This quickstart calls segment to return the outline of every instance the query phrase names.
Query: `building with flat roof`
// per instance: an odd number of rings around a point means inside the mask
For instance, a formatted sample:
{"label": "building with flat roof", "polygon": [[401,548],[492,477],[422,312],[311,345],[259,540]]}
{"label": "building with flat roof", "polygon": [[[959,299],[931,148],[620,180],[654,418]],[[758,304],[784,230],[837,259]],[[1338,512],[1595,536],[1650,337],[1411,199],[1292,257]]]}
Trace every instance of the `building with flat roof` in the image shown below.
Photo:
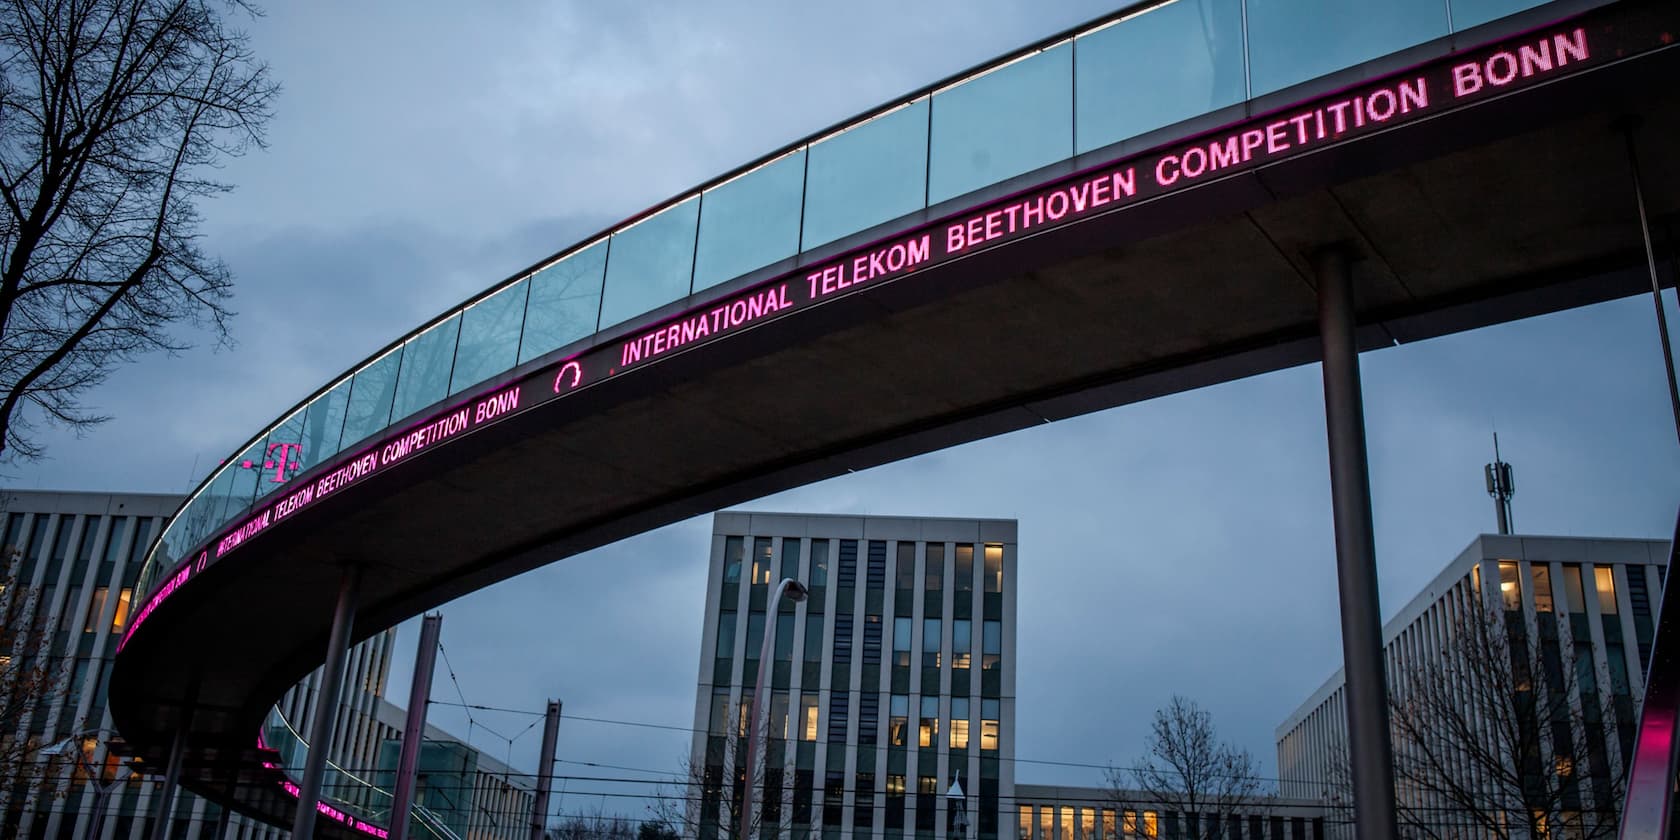
{"label": "building with flat roof", "polygon": [[[33,688],[11,694],[12,702],[0,704],[0,754],[9,766],[0,770],[0,838],[85,838],[99,809],[99,840],[144,840],[158,817],[161,777],[134,772],[112,748],[112,723],[106,708],[106,683],[115,648],[130,619],[143,557],[184,497],[170,494],[2,491],[0,554],[6,580],[0,584],[0,606],[7,632],[0,639],[0,679],[39,674]],[[427,748],[453,760],[424,765],[438,783],[417,801],[463,839],[505,840],[527,837],[531,795],[528,779],[434,726],[427,726]],[[372,780],[382,759],[403,732],[403,710],[383,700],[396,633],[394,627],[351,648],[346,661],[345,692],[337,709],[328,761],[341,770],[332,777]],[[183,789],[172,812],[170,837],[281,840],[289,831],[231,813]],[[263,727],[266,742],[281,752],[283,765],[296,775],[292,748],[309,729],[320,673],[318,669],[284,694]],[[326,791],[358,801],[378,800],[383,793],[346,782]]]}
{"label": "building with flat roof", "polygon": [[[1016,522],[1007,520],[723,512],[715,514],[694,719],[691,774],[700,787],[699,808],[689,808],[691,832],[705,839],[730,835],[735,818],[730,802],[741,781],[733,770],[766,630],[766,603],[777,581],[792,577],[810,588],[803,603],[783,602],[773,620],[766,774],[756,800],[759,826],[779,825],[789,837],[954,837],[960,813],[970,825],[966,836],[998,837],[1001,805],[1014,799],[1015,608]],[[951,798],[953,782],[961,785],[962,799]]]}
{"label": "building with flat roof", "polygon": [[[1481,778],[1478,798],[1499,809],[1512,799],[1476,761],[1450,744],[1445,726],[1438,737],[1404,736],[1401,715],[1426,705],[1441,680],[1452,680],[1469,714],[1474,739],[1497,754],[1504,739],[1496,713],[1481,709],[1477,700],[1501,674],[1511,674],[1510,692],[1550,711],[1532,725],[1535,778],[1553,779],[1560,794],[1545,821],[1558,820],[1569,836],[1593,836],[1615,826],[1593,822],[1595,812],[1612,821],[1619,806],[1614,791],[1631,757],[1644,672],[1650,664],[1654,601],[1660,597],[1671,547],[1663,540],[1480,535],[1384,626],[1386,669],[1396,717],[1393,725],[1397,767],[1420,768],[1397,774],[1397,794],[1403,817],[1408,810],[1453,827],[1467,837],[1481,836],[1475,819],[1442,792],[1434,777]],[[1329,803],[1346,804],[1346,712],[1343,674],[1338,670],[1276,729],[1277,760],[1283,795]],[[1476,662],[1469,646],[1485,639],[1490,661]],[[1493,630],[1482,637],[1475,628],[1490,620]]]}

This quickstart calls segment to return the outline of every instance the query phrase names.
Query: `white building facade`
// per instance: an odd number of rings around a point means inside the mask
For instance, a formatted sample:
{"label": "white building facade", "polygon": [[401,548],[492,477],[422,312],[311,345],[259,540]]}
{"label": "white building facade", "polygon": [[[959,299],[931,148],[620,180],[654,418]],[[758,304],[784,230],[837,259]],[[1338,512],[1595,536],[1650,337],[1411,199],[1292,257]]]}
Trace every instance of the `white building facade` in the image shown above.
{"label": "white building facade", "polygon": [[[959,811],[968,825],[962,836],[996,840],[1014,797],[1016,523],[1012,521],[726,512],[714,516],[691,757],[698,808],[690,808],[690,833],[706,838],[730,836],[737,756],[767,623],[772,636],[766,773],[755,799],[762,836],[941,840],[959,835]],[[798,605],[785,601],[768,622],[765,602],[783,577],[808,585],[811,597]],[[961,784],[962,798],[951,797],[952,783]]]}

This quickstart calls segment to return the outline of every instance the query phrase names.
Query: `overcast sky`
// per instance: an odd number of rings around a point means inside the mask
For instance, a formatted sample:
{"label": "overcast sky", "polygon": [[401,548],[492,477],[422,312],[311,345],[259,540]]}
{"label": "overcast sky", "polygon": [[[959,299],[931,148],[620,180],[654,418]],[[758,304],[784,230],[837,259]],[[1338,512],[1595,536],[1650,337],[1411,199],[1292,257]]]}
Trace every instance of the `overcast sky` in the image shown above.
{"label": "overcast sky", "polygon": [[[735,165],[913,88],[1104,12],[1114,1],[945,0],[832,3],[291,2],[248,25],[284,90],[265,151],[231,163],[223,173],[239,190],[205,206],[207,242],[239,275],[234,349],[148,358],[121,371],[89,401],[116,418],[82,438],[49,436],[49,460],[14,471],[16,487],[185,492],[230,450],[311,391],[420,322],[559,248]],[[762,510],[1019,518],[1018,759],[1124,765],[1141,753],[1150,714],[1177,692],[1194,698],[1273,775],[1275,727],[1340,665],[1320,375],[1316,364],[1044,426],[786,492],[743,506]],[[1480,475],[1495,427],[1516,474],[1515,525],[1523,533],[1667,538],[1680,494],[1680,466],[1649,298],[1634,298],[1364,356],[1379,572],[1386,617],[1495,521]],[[683,727],[692,719],[710,518],[704,516],[556,564],[447,605],[442,639],[467,703],[540,711],[549,696],[566,701],[561,759],[669,771],[687,750],[686,733],[581,720],[590,717]],[[472,740],[529,772],[540,732],[528,715],[474,713]],[[627,786],[570,781],[558,808],[642,814],[638,801],[599,796]],[[1022,763],[1017,781],[1098,784],[1096,770]],[[389,693],[404,703],[415,633],[405,624]],[[431,721],[467,736],[464,712],[436,705]],[[459,703],[449,672],[440,666],[433,698]],[[484,727],[518,737],[510,750]],[[602,773],[565,763],[561,772]]]}

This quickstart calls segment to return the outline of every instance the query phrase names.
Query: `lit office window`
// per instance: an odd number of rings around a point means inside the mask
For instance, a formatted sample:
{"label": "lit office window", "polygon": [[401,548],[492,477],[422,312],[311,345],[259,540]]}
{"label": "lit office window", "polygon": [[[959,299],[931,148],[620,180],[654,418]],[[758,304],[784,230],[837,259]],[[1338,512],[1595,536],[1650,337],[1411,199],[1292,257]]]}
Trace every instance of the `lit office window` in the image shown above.
{"label": "lit office window", "polygon": [[1073,840],[1074,836],[1074,809],[1070,806],[1065,805],[1060,807],[1060,815],[1059,826],[1060,832],[1059,837],[1063,840]]}
{"label": "lit office window", "polygon": [[113,617],[112,628],[113,633],[122,631],[126,626],[132,598],[132,588],[124,588],[119,593],[115,612]]}
{"label": "lit office window", "polygon": [[908,617],[899,617],[894,619],[892,646],[894,667],[908,668],[911,663],[910,655],[911,649],[913,620]]}
{"label": "lit office window", "polygon": [[941,640],[940,619],[924,619],[923,636],[923,668],[938,668],[940,664]]}
{"label": "lit office window", "polygon": [[971,621],[967,619],[953,620],[952,667],[956,669],[968,669],[970,665],[972,649],[971,638]]}
{"label": "lit office window", "polygon": [[724,552],[724,566],[723,579],[725,583],[739,583],[743,554],[743,538],[738,536],[726,537]]}
{"label": "lit office window", "polygon": [[1095,812],[1093,808],[1085,807],[1080,808],[1080,822],[1081,836],[1082,840],[1095,840]]}
{"label": "lit office window", "polygon": [[1498,565],[1499,570],[1501,594],[1505,610],[1510,611],[1521,610],[1522,595],[1517,563],[1502,560]]}
{"label": "lit office window", "polygon": [[819,727],[819,695],[815,692],[802,692],[800,702],[798,725],[800,740],[808,742],[814,742],[818,739]]}
{"label": "lit office window", "polygon": [[1001,592],[1003,581],[1003,564],[1002,560],[1003,548],[1002,544],[985,544],[984,549],[984,592]]}
{"label": "lit office window", "polygon": [[1139,831],[1138,813],[1135,810],[1127,809],[1122,812],[1122,831],[1125,837],[1134,837],[1138,835]]}
{"label": "lit office window", "polygon": [[752,689],[743,689],[738,708],[738,735],[744,737],[748,735],[749,720],[753,694]]}
{"label": "lit office window", "polygon": [[982,670],[990,670],[1001,666],[1001,621],[995,620],[987,620],[982,622],[983,630],[982,653]]}
{"label": "lit office window", "polygon": [[1051,840],[1055,834],[1054,806],[1040,806],[1039,808],[1039,832],[1038,837],[1042,840]]}
{"label": "lit office window", "polygon": [[919,730],[918,746],[923,747],[936,747],[939,728],[939,721],[938,698],[923,696],[920,703]]}
{"label": "lit office window", "polygon": [[1535,592],[1534,598],[1536,611],[1540,613],[1552,613],[1554,608],[1549,566],[1543,563],[1535,563],[1531,565],[1531,570]]}
{"label": "lit office window", "polygon": [[777,691],[772,693],[771,703],[766,731],[769,737],[779,739],[784,739],[788,738],[789,720],[789,693],[784,691]]}
{"label": "lit office window", "polygon": [[758,537],[754,539],[752,576],[751,583],[755,585],[769,585],[772,572],[772,540],[767,537]]}
{"label": "lit office window", "polygon": [[711,735],[724,735],[729,717],[729,689],[715,689],[711,701],[708,730]]}
{"label": "lit office window", "polygon": [[83,633],[93,633],[99,629],[99,622],[109,591],[108,587],[96,587],[91,598],[83,629]]}
{"label": "lit office window", "polygon": [[951,749],[967,749],[969,740],[969,698],[952,698],[951,703],[951,713],[949,739],[949,745]]}
{"label": "lit office window", "polygon": [[981,751],[998,751],[998,744],[1000,725],[1000,699],[984,699],[981,701],[982,711],[980,746]]}
{"label": "lit office window", "polygon": [[[1102,831],[1101,836],[1102,840],[1116,840],[1117,836],[1116,831],[1116,815],[1114,809],[1110,808],[1102,808]],[[1261,840],[1261,835],[1255,834],[1251,840]]]}
{"label": "lit office window", "polygon": [[1595,583],[1597,590],[1601,615],[1617,615],[1618,609],[1612,568],[1608,566],[1594,566]]}
{"label": "lit office window", "polygon": [[908,695],[891,695],[889,703],[889,733],[888,742],[890,746],[908,746]]}
{"label": "lit office window", "polygon": [[1154,840],[1158,835],[1158,814],[1154,811],[1145,811],[1142,816],[1141,829],[1141,835],[1149,840]]}
{"label": "lit office window", "polygon": [[1033,831],[1032,810],[1032,806],[1028,805],[1020,805],[1018,808],[1018,840],[1033,840],[1032,831]]}

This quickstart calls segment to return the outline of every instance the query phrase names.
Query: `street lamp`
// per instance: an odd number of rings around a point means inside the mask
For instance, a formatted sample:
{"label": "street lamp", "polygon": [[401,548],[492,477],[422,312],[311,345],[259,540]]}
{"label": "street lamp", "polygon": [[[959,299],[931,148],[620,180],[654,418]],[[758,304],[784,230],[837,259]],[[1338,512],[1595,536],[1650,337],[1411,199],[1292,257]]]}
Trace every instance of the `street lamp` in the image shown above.
{"label": "street lamp", "polygon": [[754,690],[749,711],[744,783],[740,807],[739,840],[750,840],[752,804],[754,789],[753,778],[757,763],[761,703],[766,684],[766,673],[770,669],[771,645],[775,632],[775,614],[784,595],[794,603],[804,602],[810,592],[805,585],[792,578],[783,578],[765,607],[767,611]]}
{"label": "street lamp", "polygon": [[80,731],[40,750],[42,755],[62,755],[67,749],[72,750],[76,762],[89,777],[89,783],[94,788],[93,807],[88,826],[83,835],[86,839],[100,837],[105,808],[105,801],[110,791],[117,786],[118,780],[113,777],[108,786],[100,783],[100,774],[81,747],[80,742],[89,736],[98,737],[118,734],[111,730],[97,728]]}

